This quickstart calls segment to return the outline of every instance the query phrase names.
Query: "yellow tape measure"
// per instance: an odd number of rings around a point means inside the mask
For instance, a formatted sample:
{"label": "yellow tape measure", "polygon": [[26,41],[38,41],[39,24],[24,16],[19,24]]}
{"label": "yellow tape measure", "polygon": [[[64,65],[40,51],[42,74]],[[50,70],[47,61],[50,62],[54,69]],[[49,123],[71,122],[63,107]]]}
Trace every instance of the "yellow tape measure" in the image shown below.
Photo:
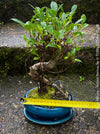
{"label": "yellow tape measure", "polygon": [[100,109],[100,102],[91,102],[79,101],[75,101],[63,100],[59,100],[45,99],[37,99],[27,98],[23,98],[21,99],[27,101],[22,103],[25,105],[35,105],[48,106],[63,107],[67,107],[82,108],[87,108]]}

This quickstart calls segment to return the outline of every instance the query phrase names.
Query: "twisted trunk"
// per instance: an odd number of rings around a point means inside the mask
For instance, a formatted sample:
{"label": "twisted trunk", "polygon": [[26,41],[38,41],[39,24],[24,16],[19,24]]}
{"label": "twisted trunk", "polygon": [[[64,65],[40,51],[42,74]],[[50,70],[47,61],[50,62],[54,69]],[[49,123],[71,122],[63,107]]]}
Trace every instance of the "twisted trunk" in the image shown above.
{"label": "twisted trunk", "polygon": [[55,66],[55,61],[51,60],[47,62],[41,62],[37,63],[30,67],[30,69],[29,76],[30,76],[32,80],[39,82],[40,82],[40,88],[38,90],[41,95],[43,92],[46,92],[47,88],[45,87],[50,86],[51,86],[51,82],[45,77],[44,77],[43,73],[44,71],[53,69]]}

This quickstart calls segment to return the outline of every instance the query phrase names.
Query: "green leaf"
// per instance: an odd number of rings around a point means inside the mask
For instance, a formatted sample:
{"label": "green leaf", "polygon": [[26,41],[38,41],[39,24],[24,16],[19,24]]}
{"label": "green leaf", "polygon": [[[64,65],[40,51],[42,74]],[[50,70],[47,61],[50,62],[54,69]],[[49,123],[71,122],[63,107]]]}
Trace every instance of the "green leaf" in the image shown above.
{"label": "green leaf", "polygon": [[74,23],[77,24],[81,22],[83,24],[86,20],[86,15],[84,13],[81,17],[81,19],[79,19],[79,20]]}
{"label": "green leaf", "polygon": [[38,44],[42,44],[46,42],[45,41],[41,39],[42,40],[38,41]]}
{"label": "green leaf", "polygon": [[41,37],[43,33],[43,29],[41,25],[36,26],[39,28],[35,30],[39,31],[38,32],[38,39],[40,35]]}
{"label": "green leaf", "polygon": [[70,57],[66,56],[64,58],[65,60],[69,58]]}
{"label": "green leaf", "polygon": [[57,13],[55,10],[48,10],[48,12],[49,16],[54,17],[58,14]]}
{"label": "green leaf", "polygon": [[75,12],[77,8],[77,5],[73,5],[71,9],[71,12]]}
{"label": "green leaf", "polygon": [[58,6],[56,2],[52,1],[50,5],[51,9],[52,9],[56,11],[58,11]]}
{"label": "green leaf", "polygon": [[39,56],[37,52],[37,48],[32,48],[31,51],[31,53],[39,57]]}
{"label": "green leaf", "polygon": [[56,46],[60,49],[58,50],[61,50],[61,46],[59,45]]}
{"label": "green leaf", "polygon": [[59,33],[59,31],[53,30],[53,34],[57,41],[60,37],[58,36],[60,36]]}
{"label": "green leaf", "polygon": [[82,28],[81,29],[81,30],[88,26],[90,24],[84,23],[86,24],[83,24]]}
{"label": "green leaf", "polygon": [[28,5],[34,9],[35,9],[34,6],[29,3]]}
{"label": "green leaf", "polygon": [[75,33],[76,31],[77,33],[78,27],[76,24],[73,28]]}
{"label": "green leaf", "polygon": [[45,28],[47,27],[47,26],[46,22],[41,22],[41,26]]}
{"label": "green leaf", "polygon": [[70,25],[70,21],[68,21],[65,23],[65,28],[69,23]]}
{"label": "green leaf", "polygon": [[29,21],[27,21],[24,26],[24,28],[28,31],[30,31],[32,28],[32,23]]}
{"label": "green leaf", "polygon": [[74,23],[77,24],[81,22],[83,20],[81,19],[78,20]]}
{"label": "green leaf", "polygon": [[53,43],[49,43],[46,47],[46,48],[49,47],[59,48],[61,51],[61,46]]}
{"label": "green leaf", "polygon": [[44,13],[43,11],[40,15],[40,21],[43,21],[44,19]]}
{"label": "green leaf", "polygon": [[81,47],[77,47],[76,45],[76,51],[82,50],[81,49]]}
{"label": "green leaf", "polygon": [[62,25],[60,21],[57,21],[57,30],[59,31],[61,29]]}
{"label": "green leaf", "polygon": [[33,60],[38,60],[40,58],[38,57],[34,57]]}
{"label": "green leaf", "polygon": [[53,32],[53,25],[48,25],[47,28],[48,32],[51,33]]}
{"label": "green leaf", "polygon": [[28,39],[24,33],[23,38],[25,41],[28,41]]}
{"label": "green leaf", "polygon": [[62,13],[62,16],[61,21],[65,21],[66,19],[66,14],[64,13]]}
{"label": "green leaf", "polygon": [[82,44],[84,41],[84,39],[82,39],[81,42]]}
{"label": "green leaf", "polygon": [[75,31],[74,36],[78,36],[76,37],[80,36],[83,37],[83,32],[79,31],[81,32],[76,32]]}
{"label": "green leaf", "polygon": [[40,7],[36,7],[34,12],[36,13],[34,14],[40,13]]}
{"label": "green leaf", "polygon": [[60,35],[60,39],[64,37],[64,34],[65,30],[61,30],[59,31]]}
{"label": "green leaf", "polygon": [[72,42],[72,38],[68,38],[66,42],[66,44],[71,43]]}
{"label": "green leaf", "polygon": [[80,76],[80,81],[81,83],[84,79],[85,81],[84,77]]}
{"label": "green leaf", "polygon": [[82,21],[83,24],[86,20],[86,15],[84,13],[81,17]]}
{"label": "green leaf", "polygon": [[68,52],[67,56],[64,57],[65,60],[69,58],[71,54],[72,53]]}
{"label": "green leaf", "polygon": [[74,59],[76,63],[77,62],[82,62],[82,61],[78,59]]}
{"label": "green leaf", "polygon": [[21,21],[17,19],[13,18],[10,20],[14,20],[13,21],[18,23],[22,26],[24,27],[25,23],[24,23]]}
{"label": "green leaf", "polygon": [[60,5],[59,5],[58,10],[58,12],[61,8],[62,12],[64,12],[63,8],[63,4],[62,4]]}
{"label": "green leaf", "polygon": [[74,57],[76,54],[76,48],[73,48],[71,52],[71,53]]}
{"label": "green leaf", "polygon": [[33,46],[36,42],[36,40],[32,37],[28,37],[28,41],[31,42],[32,42]]}
{"label": "green leaf", "polygon": [[72,23],[72,18],[73,20],[72,16],[74,15],[77,8],[77,5],[73,5],[71,9],[71,13],[70,11],[69,16],[68,18],[71,23]]}

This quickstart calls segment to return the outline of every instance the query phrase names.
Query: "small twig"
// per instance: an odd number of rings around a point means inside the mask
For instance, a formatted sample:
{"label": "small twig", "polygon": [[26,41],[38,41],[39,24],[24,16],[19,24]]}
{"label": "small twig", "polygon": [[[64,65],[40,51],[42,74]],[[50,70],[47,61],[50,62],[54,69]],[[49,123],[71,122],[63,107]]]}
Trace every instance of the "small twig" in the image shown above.
{"label": "small twig", "polygon": [[60,71],[54,72],[47,69],[45,70],[48,72],[54,74],[64,73],[66,70],[67,72],[67,70],[69,67],[73,62],[71,62],[69,66],[68,66],[64,69]]}
{"label": "small twig", "polygon": [[89,80],[89,82],[91,82],[93,86],[96,86],[96,83],[92,82],[94,81]]}
{"label": "small twig", "polygon": [[65,72],[68,68],[67,66],[64,70],[59,71],[55,72],[48,70],[46,71],[53,74],[57,74]]}
{"label": "small twig", "polygon": [[25,67],[26,73],[28,73],[27,68],[27,62],[30,57],[30,53],[27,58],[25,60]]}

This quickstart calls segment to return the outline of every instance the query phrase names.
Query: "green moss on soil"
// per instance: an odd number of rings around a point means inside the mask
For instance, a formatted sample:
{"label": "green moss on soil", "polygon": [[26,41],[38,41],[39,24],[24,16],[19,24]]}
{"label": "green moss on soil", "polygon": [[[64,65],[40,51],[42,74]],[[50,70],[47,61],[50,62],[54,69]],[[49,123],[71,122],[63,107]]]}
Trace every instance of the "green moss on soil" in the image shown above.
{"label": "green moss on soil", "polygon": [[28,95],[28,98],[39,99],[51,99],[52,97],[55,93],[55,89],[51,87],[47,87],[48,92],[44,93],[43,95],[39,95],[38,92],[38,88],[31,90]]}

